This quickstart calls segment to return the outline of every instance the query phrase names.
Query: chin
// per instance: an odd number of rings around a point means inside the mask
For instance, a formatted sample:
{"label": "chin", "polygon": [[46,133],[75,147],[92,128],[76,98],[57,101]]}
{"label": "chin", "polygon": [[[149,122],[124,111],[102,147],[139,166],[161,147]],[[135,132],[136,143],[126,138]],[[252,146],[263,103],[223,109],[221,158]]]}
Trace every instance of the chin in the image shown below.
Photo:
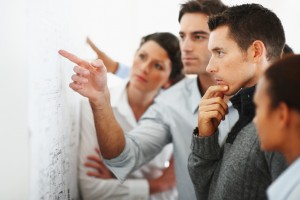
{"label": "chin", "polygon": [[233,89],[232,91],[229,85],[229,90],[226,92],[228,96],[233,96],[237,94],[241,89]]}
{"label": "chin", "polygon": [[192,69],[189,67],[185,67],[184,69],[184,73],[187,74],[194,74]]}

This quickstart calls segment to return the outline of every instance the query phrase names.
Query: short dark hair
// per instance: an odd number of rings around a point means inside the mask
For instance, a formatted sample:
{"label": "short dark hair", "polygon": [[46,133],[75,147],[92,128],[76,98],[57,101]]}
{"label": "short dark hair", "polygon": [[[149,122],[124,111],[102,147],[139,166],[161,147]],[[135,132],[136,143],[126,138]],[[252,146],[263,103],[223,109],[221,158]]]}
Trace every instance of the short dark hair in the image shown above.
{"label": "short dark hair", "polygon": [[284,56],[292,54],[294,54],[294,51],[293,50],[289,45],[285,44],[283,50],[283,54]]}
{"label": "short dark hair", "polygon": [[300,55],[290,55],[272,64],[265,72],[264,76],[268,82],[268,87],[267,91],[270,96],[271,102],[271,108],[276,108],[283,101],[288,107],[296,110],[300,112],[300,81],[299,77],[300,73]]}
{"label": "short dark hair", "polygon": [[273,60],[277,59],[281,56],[283,47],[285,43],[285,36],[283,27],[280,20],[273,12],[266,8],[258,4],[245,4],[241,5],[235,6],[229,8],[222,13],[211,17],[210,18],[208,23],[210,31],[214,30],[218,27],[225,25],[229,27],[229,36],[237,43],[241,50],[246,51],[249,47],[255,40],[259,40],[263,42],[267,50],[267,56],[268,60]]}
{"label": "short dark hair", "polygon": [[191,0],[183,4],[181,4],[181,9],[180,9],[178,21],[180,22],[183,15],[187,13],[201,13],[205,14],[209,16],[222,12],[229,7],[223,4],[220,0],[213,0],[215,1],[209,0],[202,0],[204,1],[197,0],[199,1],[193,0]]}
{"label": "short dark hair", "polygon": [[166,51],[171,62],[172,67],[170,76],[169,77],[170,82],[171,80],[171,84],[173,84],[184,78],[184,75],[182,70],[183,68],[183,64],[181,58],[181,54],[179,41],[177,37],[171,33],[167,32],[157,32],[145,36],[141,39],[140,46],[140,47],[145,43],[148,41],[153,41],[157,43],[159,45]]}

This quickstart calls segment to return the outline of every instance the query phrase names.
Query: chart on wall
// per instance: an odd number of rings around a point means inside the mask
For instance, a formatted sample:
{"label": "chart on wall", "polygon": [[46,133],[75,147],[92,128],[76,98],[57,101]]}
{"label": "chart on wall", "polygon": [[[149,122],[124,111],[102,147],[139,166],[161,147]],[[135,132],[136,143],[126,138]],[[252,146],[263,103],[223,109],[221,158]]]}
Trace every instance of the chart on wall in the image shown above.
{"label": "chart on wall", "polygon": [[28,48],[27,55],[30,68],[29,77],[30,77],[29,100],[29,109],[30,155],[30,199],[36,200],[47,199],[79,199],[77,177],[77,162],[79,134],[79,96],[71,90],[68,86],[72,72],[72,64],[61,57],[57,53],[59,49],[64,48],[69,50],[77,49],[82,42],[80,37],[80,33],[73,28],[75,23],[71,16],[76,16],[70,6],[75,1],[67,0],[53,0],[49,1],[45,0],[29,0],[27,12],[28,19],[27,24],[27,32],[28,36],[27,47]]}

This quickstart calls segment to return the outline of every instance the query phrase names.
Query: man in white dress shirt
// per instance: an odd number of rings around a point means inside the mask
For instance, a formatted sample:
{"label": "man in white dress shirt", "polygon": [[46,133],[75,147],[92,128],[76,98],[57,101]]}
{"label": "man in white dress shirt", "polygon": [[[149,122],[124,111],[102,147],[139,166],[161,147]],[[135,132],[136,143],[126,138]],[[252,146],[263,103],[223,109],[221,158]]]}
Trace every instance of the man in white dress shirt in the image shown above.
{"label": "man in white dress shirt", "polygon": [[[188,173],[187,164],[187,160],[190,153],[191,133],[197,123],[198,113],[198,105],[202,95],[210,85],[215,84],[215,80],[206,72],[206,67],[211,55],[208,49],[208,38],[210,33],[207,22],[210,15],[218,13],[226,9],[222,3],[217,1],[206,1],[202,4],[197,1],[190,1],[182,5],[179,15],[182,60],[184,65],[184,70],[186,74],[196,74],[197,78],[187,78],[181,81],[155,99],[154,103],[141,118],[137,127],[131,131],[125,136],[123,130],[117,122],[113,114],[112,109],[109,103],[109,91],[106,84],[106,71],[100,62],[89,63],[65,51],[60,51],[60,54],[80,66],[80,68],[73,77],[74,82],[70,84],[71,88],[89,99],[91,104],[96,123],[98,140],[102,155],[105,159],[106,164],[119,180],[123,181],[136,169],[149,161],[163,149],[166,144],[173,143],[174,147],[174,158],[177,189],[178,189],[179,199],[187,199],[191,200],[196,199],[194,188]],[[219,143],[223,144],[227,134],[236,121],[238,117],[237,111],[229,104],[229,113],[220,125],[220,134]]]}

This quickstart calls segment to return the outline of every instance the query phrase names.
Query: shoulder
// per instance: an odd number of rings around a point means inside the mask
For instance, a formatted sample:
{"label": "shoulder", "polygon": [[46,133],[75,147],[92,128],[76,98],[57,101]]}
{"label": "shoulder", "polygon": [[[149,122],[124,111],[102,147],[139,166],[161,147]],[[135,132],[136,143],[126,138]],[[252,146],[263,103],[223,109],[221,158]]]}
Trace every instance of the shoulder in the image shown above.
{"label": "shoulder", "polygon": [[185,78],[180,81],[166,90],[158,96],[155,100],[157,102],[166,102],[170,103],[176,101],[176,99],[181,98],[186,98],[187,95],[191,95],[192,94],[194,90],[194,86],[197,85],[197,79],[195,78]]}

